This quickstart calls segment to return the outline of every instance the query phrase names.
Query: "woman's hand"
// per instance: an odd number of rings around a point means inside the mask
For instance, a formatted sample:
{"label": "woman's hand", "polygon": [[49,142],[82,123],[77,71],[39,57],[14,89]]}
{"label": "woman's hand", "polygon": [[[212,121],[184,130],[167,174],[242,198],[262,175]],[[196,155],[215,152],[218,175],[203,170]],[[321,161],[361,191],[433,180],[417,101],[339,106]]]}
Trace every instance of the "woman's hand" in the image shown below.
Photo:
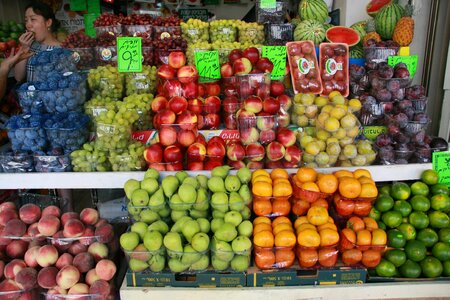
{"label": "woman's hand", "polygon": [[9,56],[3,60],[2,64],[2,68],[3,67],[7,68],[8,72],[14,67],[16,63],[28,58],[33,54],[28,50],[25,51],[22,47],[18,49],[17,53],[14,53],[16,49],[12,48]]}
{"label": "woman's hand", "polygon": [[34,40],[34,33],[30,31],[24,33],[19,37],[19,41],[22,47],[22,49],[26,50],[30,49],[31,46]]}

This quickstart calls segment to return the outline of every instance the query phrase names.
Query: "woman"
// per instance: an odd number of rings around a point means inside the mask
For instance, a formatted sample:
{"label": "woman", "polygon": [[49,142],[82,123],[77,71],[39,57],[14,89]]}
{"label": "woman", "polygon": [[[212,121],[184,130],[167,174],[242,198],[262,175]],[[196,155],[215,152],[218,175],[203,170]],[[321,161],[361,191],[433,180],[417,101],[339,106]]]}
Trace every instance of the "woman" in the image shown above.
{"label": "woman", "polygon": [[[38,2],[34,2],[26,7],[25,16],[25,26],[28,31],[19,37],[19,41],[24,51],[30,50],[33,54],[60,46],[60,42],[55,38],[53,34],[57,29],[59,25],[51,8],[46,4]],[[33,81],[33,67],[29,63],[29,59],[16,64],[14,71],[16,80],[20,82],[24,80],[29,81]]]}

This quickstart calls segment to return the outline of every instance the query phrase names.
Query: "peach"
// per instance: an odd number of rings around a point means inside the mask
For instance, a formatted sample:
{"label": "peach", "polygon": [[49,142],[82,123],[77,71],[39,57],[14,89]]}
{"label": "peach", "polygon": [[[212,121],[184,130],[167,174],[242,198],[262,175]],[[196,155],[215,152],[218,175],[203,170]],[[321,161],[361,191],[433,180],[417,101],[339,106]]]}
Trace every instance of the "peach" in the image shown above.
{"label": "peach", "polygon": [[116,266],[113,261],[112,261],[108,259],[102,259],[96,264],[95,269],[97,274],[100,278],[101,279],[107,281],[111,280],[114,276],[117,270]]}
{"label": "peach", "polygon": [[160,143],[156,143],[149,146],[144,150],[144,158],[147,163],[158,163],[162,162],[163,154],[163,149]]}
{"label": "peach", "polygon": [[2,260],[0,260],[0,281],[3,277],[4,273],[5,262]]}
{"label": "peach", "polygon": [[[39,246],[39,247],[44,245],[47,244],[47,241],[45,237],[41,236],[40,237],[36,237],[31,240],[28,244],[28,249],[33,248],[31,247]],[[28,237],[30,236],[25,235]]]}
{"label": "peach", "polygon": [[56,287],[57,287],[57,285],[56,278],[59,271],[56,267],[43,267],[39,272],[37,277],[37,281],[39,286],[45,289],[52,289]]}
{"label": "peach", "polygon": [[85,230],[85,226],[84,225],[80,220],[76,219],[71,219],[69,220],[68,220],[64,227],[63,232],[64,237],[69,238],[74,238],[82,236]]}
{"label": "peach", "polygon": [[100,227],[106,224],[109,224],[107,220],[102,218],[101,217],[95,225],[95,229],[96,228]]}
{"label": "peach", "polygon": [[277,133],[277,141],[283,145],[284,147],[288,147],[294,145],[296,141],[296,137],[294,132],[291,130],[287,128],[280,128]]}
{"label": "peach", "polygon": [[131,258],[143,261],[148,261],[152,256],[150,252],[148,252],[148,251],[144,245],[145,244],[140,244],[134,248],[132,252],[129,253]]}
{"label": "peach", "polygon": [[24,292],[22,292],[18,298],[15,300],[32,300],[36,299],[37,295],[35,290],[34,292],[32,289],[32,291]]}
{"label": "peach", "polygon": [[89,294],[89,287],[87,284],[83,283],[76,283],[75,285],[71,287],[68,291],[68,295],[85,294]]}
{"label": "peach", "polygon": [[29,248],[24,255],[24,259],[27,266],[28,265],[30,267],[37,267],[38,265],[36,258],[38,255],[38,251],[39,253],[40,246],[34,246],[30,248]]}
{"label": "peach", "polygon": [[297,164],[300,162],[302,153],[300,149],[295,145],[293,145],[286,148],[286,152],[284,158],[287,162],[291,162],[292,163]]}
{"label": "peach", "polygon": [[262,161],[264,158],[265,154],[265,150],[263,146],[261,144],[257,143],[252,143],[248,145],[247,145],[245,149],[247,158],[251,161],[255,162]]}
{"label": "peach", "polygon": [[181,96],[182,94],[183,89],[180,81],[176,79],[169,79],[163,84],[162,89],[163,95],[169,98],[171,98],[177,96]]}
{"label": "peach", "polygon": [[36,237],[40,235],[40,233],[38,227],[38,223],[36,222],[28,226],[27,233],[28,236],[32,237]]}
{"label": "peach", "polygon": [[117,236],[113,236],[113,238],[106,244],[109,250],[109,251],[112,255],[116,253],[120,250],[119,239],[119,237]]}
{"label": "peach", "polygon": [[[55,280],[55,284],[54,288],[50,289],[47,291],[47,295],[66,295],[68,291],[57,286],[56,283],[56,279]],[[55,273],[55,278],[56,278],[56,274]],[[58,296],[56,297],[59,298]]]}
{"label": "peach", "polygon": [[175,113],[177,115],[181,114],[184,111],[188,108],[188,104],[187,99],[181,96],[175,96],[170,99],[168,103],[168,109]]}
{"label": "peach", "polygon": [[31,204],[26,204],[19,209],[19,216],[22,221],[26,224],[31,224],[36,222],[40,219],[41,215],[41,210],[39,206],[29,203]]}
{"label": "peach", "polygon": [[188,99],[190,98],[194,98],[198,97],[198,84],[194,81],[190,81],[192,82],[184,83],[182,88],[183,90],[183,96]]}
{"label": "peach", "polygon": [[270,129],[266,130],[264,130],[260,132],[260,136],[259,141],[260,139],[261,144],[265,145],[270,143],[274,141],[276,137],[276,134],[274,130]]}
{"label": "peach", "polygon": [[175,77],[176,71],[175,69],[165,63],[158,68],[157,73],[160,78],[167,79],[171,79]]}
{"label": "peach", "polygon": [[159,140],[160,143],[164,146],[168,146],[173,145],[176,143],[177,139],[177,133],[176,129],[171,126],[162,126],[158,132]]}
{"label": "peach", "polygon": [[43,217],[48,215],[52,215],[58,218],[62,217],[61,216],[61,212],[60,208],[54,205],[50,205],[42,210],[41,216]]}
{"label": "peach", "polygon": [[83,244],[79,242],[81,241],[75,241],[70,245],[68,249],[68,253],[73,254],[71,255],[75,256],[80,253],[85,252],[86,252],[88,248],[89,247]]}
{"label": "peach", "polygon": [[245,149],[241,143],[237,141],[232,141],[234,142],[230,142],[227,146],[227,156],[229,160],[234,161],[240,161],[244,159],[245,155],[246,154]]}
{"label": "peach", "polygon": [[74,266],[70,265],[68,265],[59,270],[59,271],[56,277],[56,282],[60,288],[66,289],[70,289],[72,287],[79,281],[80,277],[80,273],[78,269]]}
{"label": "peach", "polygon": [[[38,229],[40,233],[41,234],[45,236],[51,236],[55,234],[59,229],[60,225],[60,221],[57,216],[51,215],[43,215],[41,219],[39,220],[38,225]],[[45,209],[42,213],[44,214]]]}
{"label": "peach", "polygon": [[182,146],[184,147],[188,147],[194,143],[195,143],[196,139],[196,134],[194,131],[190,130],[181,130],[178,132],[177,139],[178,143]]}
{"label": "peach", "polygon": [[159,125],[160,124],[174,124],[176,120],[176,116],[174,112],[168,108],[157,113],[157,115],[155,115],[159,117],[158,121],[159,121],[158,127]]}
{"label": "peach", "polygon": [[92,208],[86,208],[82,210],[80,214],[80,220],[86,225],[92,225],[96,224],[99,218],[99,214],[97,210]]}
{"label": "peach", "polygon": [[215,159],[221,159],[226,156],[226,151],[225,147],[222,143],[215,140],[210,140],[207,145],[207,154],[210,159],[212,158]]}
{"label": "peach", "polygon": [[183,130],[194,130],[197,126],[198,119],[197,115],[193,112],[189,110],[184,110],[186,111],[183,111],[178,115],[176,119],[176,123],[179,124],[180,128]]}
{"label": "peach", "polygon": [[162,110],[167,108],[168,102],[167,98],[161,95],[157,95],[153,100],[151,104],[152,111],[154,112],[158,112]]}
{"label": "peach", "polygon": [[220,68],[221,77],[224,78],[230,77],[234,75],[234,72],[231,64],[227,62],[227,63],[222,64]]}
{"label": "peach", "polygon": [[59,269],[60,269],[67,265],[72,265],[74,259],[72,255],[68,253],[63,253],[58,259],[55,264],[55,266]]}
{"label": "peach", "polygon": [[94,267],[94,265],[95,261],[93,256],[87,252],[83,252],[85,253],[80,253],[76,255],[73,259],[73,263],[72,264],[76,267],[77,267],[80,272],[81,273],[85,273],[87,272]]}
{"label": "peach", "polygon": [[179,69],[178,68],[177,74],[178,80],[182,83],[187,83],[195,81],[198,77],[198,73],[197,69],[193,66],[189,65],[185,66],[184,66]]}
{"label": "peach", "polygon": [[194,162],[200,162],[204,161],[206,153],[206,147],[202,144],[198,142],[195,142],[188,147],[187,152],[188,160]]}
{"label": "peach", "polygon": [[81,239],[78,241],[82,244],[88,246],[94,242],[95,242],[96,238],[94,236],[95,231],[93,226],[86,226],[86,227]]}
{"label": "peach", "polygon": [[13,259],[13,260],[6,264],[4,268],[4,274],[5,278],[10,279],[14,279],[18,272],[24,268],[28,267],[27,266],[23,260],[19,259]]}
{"label": "peach", "polygon": [[80,219],[80,215],[78,213],[74,212],[65,212],[67,213],[63,213],[61,217],[61,225],[63,226],[71,219]]}
{"label": "peach", "polygon": [[17,208],[14,202],[13,202],[7,201],[9,202],[4,202],[0,204],[0,212],[2,212],[7,209],[11,209],[15,211],[16,211]]}
{"label": "peach", "polygon": [[19,237],[23,236],[26,232],[27,228],[25,223],[19,219],[10,219],[6,224],[3,230],[3,234],[7,236],[15,237]]}
{"label": "peach", "polygon": [[175,52],[170,52],[168,58],[168,65],[174,69],[178,69],[186,65],[186,57],[184,53],[180,51],[173,51]]}
{"label": "peach", "polygon": [[96,280],[91,286],[89,290],[89,293],[92,294],[98,294],[103,296],[107,296],[110,292],[111,286],[110,288],[110,284],[106,281],[102,280]]}
{"label": "peach", "polygon": [[59,250],[57,251],[63,252],[69,249],[69,248],[72,243],[72,241],[65,238],[62,230],[60,230],[53,235],[51,241],[52,245],[53,245]]}
{"label": "peach", "polygon": [[107,243],[113,238],[114,234],[113,228],[111,224],[106,224],[104,225],[96,228],[95,232],[95,236],[99,237],[98,238],[98,241],[102,243]]}
{"label": "peach", "polygon": [[57,262],[59,256],[58,254],[58,250],[52,245],[45,245],[39,248],[38,254],[36,258],[37,263],[42,267],[47,267],[53,265]]}
{"label": "peach", "polygon": [[264,162],[262,161],[249,161],[246,166],[250,169],[263,169],[264,167]]}
{"label": "peach", "polygon": [[11,258],[23,258],[28,248],[28,242],[27,242],[23,240],[12,240],[6,247],[6,254]]}
{"label": "peach", "polygon": [[29,290],[35,287],[37,283],[37,277],[38,273],[37,270],[31,267],[26,267],[28,268],[24,268],[18,272],[15,278],[16,283],[20,286],[19,287],[25,290]]}
{"label": "peach", "polygon": [[5,208],[4,210],[0,212],[0,224],[1,226],[5,226],[7,223],[9,221],[13,219],[18,219],[18,215],[16,211],[12,209]]}
{"label": "peach", "polygon": [[261,112],[263,108],[263,102],[261,98],[257,96],[249,96],[248,98],[244,100],[243,106],[246,111],[251,112],[256,114],[257,113]]}
{"label": "peach", "polygon": [[[20,288],[14,280],[10,279],[3,280],[5,281],[0,282],[0,292],[7,292],[20,291],[21,288]],[[7,295],[3,295],[1,298],[1,299],[10,300],[15,300],[19,297],[20,293],[19,292],[17,293],[8,293]]]}
{"label": "peach", "polygon": [[93,283],[99,280],[100,280],[100,278],[97,274],[95,270],[96,269],[92,269],[88,271],[85,276],[85,282],[90,285],[93,285]]}
{"label": "peach", "polygon": [[256,118],[257,119],[256,124],[258,129],[262,131],[273,129],[274,129],[275,123],[275,116],[269,115],[269,114],[265,112],[260,112]]}
{"label": "peach", "polygon": [[271,161],[276,161],[280,160],[284,157],[285,153],[285,149],[283,145],[281,143],[274,141],[275,142],[271,142],[266,148],[266,152],[267,158]]}
{"label": "peach", "polygon": [[241,168],[247,167],[246,166],[246,164],[242,161],[229,161],[228,164],[232,169],[237,170]]}
{"label": "peach", "polygon": [[240,129],[240,139],[243,144],[246,145],[253,143],[256,143],[259,139],[259,133],[257,129],[253,127],[252,128]]}

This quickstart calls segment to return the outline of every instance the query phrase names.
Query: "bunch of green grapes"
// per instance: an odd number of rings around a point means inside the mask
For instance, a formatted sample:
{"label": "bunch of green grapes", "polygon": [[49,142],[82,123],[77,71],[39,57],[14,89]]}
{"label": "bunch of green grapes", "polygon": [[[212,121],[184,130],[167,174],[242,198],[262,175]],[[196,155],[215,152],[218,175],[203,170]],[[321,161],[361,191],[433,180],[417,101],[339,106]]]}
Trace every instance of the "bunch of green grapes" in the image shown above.
{"label": "bunch of green grapes", "polygon": [[136,73],[127,73],[125,80],[126,82],[126,95],[128,96],[134,94],[141,94],[150,93],[154,94],[156,92],[157,80],[157,66],[150,66],[142,65],[142,72]]}
{"label": "bunch of green grapes", "polygon": [[215,20],[210,22],[210,29],[209,33],[211,42],[221,41],[226,42],[232,42],[236,41],[238,29],[237,31],[237,24],[238,24],[236,20]]}
{"label": "bunch of green grapes", "polygon": [[249,22],[249,23],[242,21],[240,21],[238,26],[239,36],[238,41],[244,44],[247,43],[252,46],[259,44],[264,44],[265,38],[264,25],[254,22]]}
{"label": "bunch of green grapes", "polygon": [[222,64],[228,62],[228,57],[230,52],[235,49],[240,49],[242,48],[241,43],[237,42],[217,41],[213,43],[212,44],[212,49],[217,50],[219,54],[219,58],[220,64]]}
{"label": "bunch of green grapes", "polygon": [[207,22],[202,21],[198,19],[190,19],[186,22],[181,23],[182,37],[189,43],[187,44],[198,42],[208,42],[209,38],[209,23]]}
{"label": "bunch of green grapes", "polygon": [[101,172],[110,171],[111,167],[107,158],[107,152],[100,150],[95,148],[95,143],[93,142],[83,144],[82,148],[74,151],[70,154],[73,171],[78,172],[94,172],[96,171]]}
{"label": "bunch of green grapes", "polygon": [[107,97],[102,97],[98,95],[96,96],[95,96],[84,104],[84,109],[86,114],[90,116],[92,120],[93,119],[99,115],[102,112],[109,110],[116,110],[116,101],[113,101],[111,98]]}
{"label": "bunch of green grapes", "polygon": [[109,97],[113,99],[118,100],[122,98],[124,89],[124,73],[119,73],[117,68],[110,65],[100,66],[95,69],[90,69],[88,76],[88,83],[91,90],[94,96],[98,95],[102,97]]}
{"label": "bunch of green grapes", "polygon": [[124,151],[118,152],[114,151],[110,151],[109,156],[109,163],[110,161],[112,171],[139,171],[144,169],[146,165],[143,155],[145,149],[145,145],[140,142],[131,142],[128,146]]}
{"label": "bunch of green grapes", "polygon": [[201,41],[199,42],[197,42],[189,44],[186,52],[187,59],[187,63],[190,65],[195,65],[195,52],[197,52],[208,51],[212,49],[212,47],[210,43]]}
{"label": "bunch of green grapes", "polygon": [[138,113],[138,118],[133,124],[133,130],[147,130],[152,128],[152,123],[151,104],[154,98],[152,94],[141,94],[139,95],[132,95],[125,97],[123,102],[121,105],[126,107],[128,109],[133,109]]}

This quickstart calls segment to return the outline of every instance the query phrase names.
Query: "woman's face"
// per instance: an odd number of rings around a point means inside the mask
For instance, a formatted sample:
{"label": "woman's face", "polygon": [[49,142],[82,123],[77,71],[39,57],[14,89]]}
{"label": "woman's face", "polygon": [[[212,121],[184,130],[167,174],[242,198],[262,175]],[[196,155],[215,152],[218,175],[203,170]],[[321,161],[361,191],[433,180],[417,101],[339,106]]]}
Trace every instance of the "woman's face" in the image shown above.
{"label": "woman's face", "polygon": [[42,16],[35,13],[32,8],[28,8],[25,13],[25,24],[27,31],[29,31],[34,32],[36,41],[41,42],[45,40],[45,39],[51,32],[49,29],[51,25],[52,21],[51,19],[47,20]]}

